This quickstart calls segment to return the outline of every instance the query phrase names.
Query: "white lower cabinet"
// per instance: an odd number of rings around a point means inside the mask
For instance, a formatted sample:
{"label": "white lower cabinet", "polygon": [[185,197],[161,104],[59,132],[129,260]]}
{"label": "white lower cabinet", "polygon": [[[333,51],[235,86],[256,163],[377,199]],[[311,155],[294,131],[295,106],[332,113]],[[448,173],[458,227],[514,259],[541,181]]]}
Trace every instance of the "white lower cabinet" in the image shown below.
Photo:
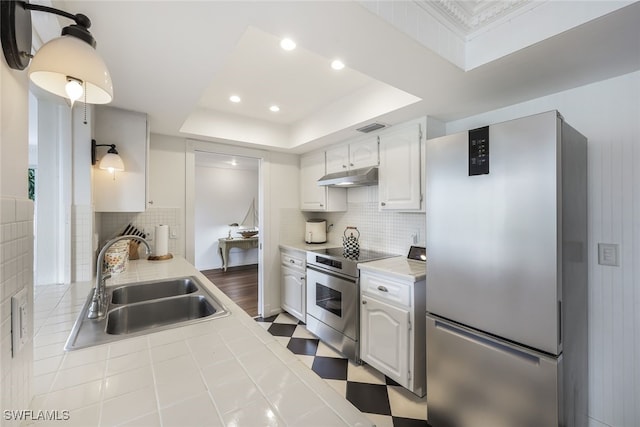
{"label": "white lower cabinet", "polygon": [[363,295],[361,299],[361,329],[368,332],[361,334],[361,358],[380,371],[385,373],[399,383],[406,387],[409,381],[408,375],[409,347],[409,336],[410,332],[409,311],[405,309],[400,309],[371,297]]}
{"label": "white lower cabinet", "polygon": [[304,322],[306,321],[306,273],[305,268],[306,264],[304,252],[288,251],[281,251],[281,307],[291,315]]}
{"label": "white lower cabinet", "polygon": [[398,280],[397,278],[367,271],[361,269],[360,351],[362,360],[409,390],[421,397],[425,395],[426,378],[425,373],[425,302],[424,297],[425,281]]}

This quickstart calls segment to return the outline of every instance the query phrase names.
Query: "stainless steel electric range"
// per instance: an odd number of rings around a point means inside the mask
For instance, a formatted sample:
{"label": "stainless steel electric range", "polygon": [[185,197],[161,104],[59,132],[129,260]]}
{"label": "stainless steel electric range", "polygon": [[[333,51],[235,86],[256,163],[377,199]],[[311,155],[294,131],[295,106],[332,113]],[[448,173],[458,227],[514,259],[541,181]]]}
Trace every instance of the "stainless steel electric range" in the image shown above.
{"label": "stainless steel electric range", "polygon": [[392,257],[397,255],[362,249],[356,253],[344,253],[342,246],[307,252],[307,312],[306,321],[308,330],[317,336],[323,341],[342,353],[355,363],[360,364],[359,349],[359,325],[360,319],[359,296],[360,292],[358,263]]}

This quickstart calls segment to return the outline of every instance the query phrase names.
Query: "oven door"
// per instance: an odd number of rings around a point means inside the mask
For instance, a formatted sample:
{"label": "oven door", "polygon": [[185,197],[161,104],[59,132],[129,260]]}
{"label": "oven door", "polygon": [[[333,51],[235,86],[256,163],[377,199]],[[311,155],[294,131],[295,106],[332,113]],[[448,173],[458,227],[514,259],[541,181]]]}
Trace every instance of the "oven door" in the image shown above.
{"label": "oven door", "polygon": [[344,277],[318,269],[308,265],[307,270],[307,315],[312,316],[319,321],[352,339],[357,341],[357,326],[358,292],[356,279]]}

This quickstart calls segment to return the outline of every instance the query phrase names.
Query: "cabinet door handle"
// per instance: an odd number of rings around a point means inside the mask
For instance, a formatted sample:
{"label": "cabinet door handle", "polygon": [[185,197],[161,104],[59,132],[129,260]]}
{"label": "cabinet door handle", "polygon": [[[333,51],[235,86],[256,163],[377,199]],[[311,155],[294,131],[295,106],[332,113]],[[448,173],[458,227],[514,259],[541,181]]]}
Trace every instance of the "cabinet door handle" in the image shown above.
{"label": "cabinet door handle", "polygon": [[352,163],[350,163],[350,166],[352,167],[355,165]]}
{"label": "cabinet door handle", "polygon": [[342,165],[342,168],[346,169],[347,167],[347,165]]}
{"label": "cabinet door handle", "polygon": [[378,290],[382,292],[388,292],[388,289],[384,286],[381,285],[377,287]]}
{"label": "cabinet door handle", "polygon": [[364,300],[362,302],[363,305],[367,304],[367,302],[368,301]]}
{"label": "cabinet door handle", "polygon": [[292,263],[295,263],[295,260],[292,259],[288,262]]}
{"label": "cabinet door handle", "polygon": [[381,202],[381,206],[386,206],[386,203],[385,202]]}

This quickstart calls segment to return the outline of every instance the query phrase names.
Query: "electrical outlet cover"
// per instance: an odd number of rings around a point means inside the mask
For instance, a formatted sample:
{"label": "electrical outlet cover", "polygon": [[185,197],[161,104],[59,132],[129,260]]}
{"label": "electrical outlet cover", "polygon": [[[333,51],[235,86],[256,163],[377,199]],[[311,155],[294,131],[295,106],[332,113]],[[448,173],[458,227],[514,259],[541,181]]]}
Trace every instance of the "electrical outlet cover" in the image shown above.
{"label": "electrical outlet cover", "polygon": [[598,262],[600,265],[613,266],[619,266],[619,244],[612,244],[598,243]]}
{"label": "electrical outlet cover", "polygon": [[22,349],[28,338],[28,314],[27,293],[27,289],[23,289],[11,297],[11,321],[12,326],[11,330],[12,338],[12,357],[15,357]]}

